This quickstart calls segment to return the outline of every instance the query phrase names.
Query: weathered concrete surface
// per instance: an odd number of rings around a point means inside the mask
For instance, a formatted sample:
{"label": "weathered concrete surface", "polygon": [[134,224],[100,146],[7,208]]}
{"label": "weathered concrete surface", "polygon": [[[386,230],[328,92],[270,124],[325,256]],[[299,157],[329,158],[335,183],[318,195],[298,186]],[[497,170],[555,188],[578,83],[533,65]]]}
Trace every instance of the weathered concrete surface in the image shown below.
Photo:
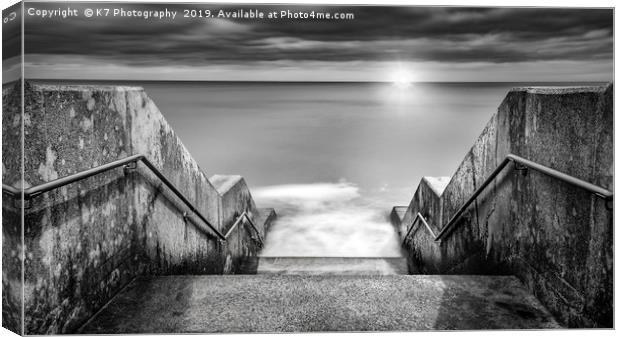
{"label": "weathered concrete surface", "polygon": [[[224,258],[225,258],[224,273],[229,274],[236,274],[241,272],[240,268],[248,256],[257,256],[261,247],[260,240],[265,238],[264,224],[256,221],[259,217],[259,213],[253,200],[248,187],[243,177],[236,175],[214,175],[209,179],[220,196],[219,201],[219,221],[222,233],[227,235],[230,231],[230,237],[226,239],[228,243]],[[244,211],[247,214],[258,231],[257,234],[245,218],[242,218],[242,225],[233,229],[231,228]],[[256,244],[248,245],[248,238],[255,238]]]}
{"label": "weathered concrete surface", "polygon": [[255,222],[259,224],[261,224],[264,229],[265,234],[264,237],[266,237],[269,231],[270,227],[275,221],[277,219],[277,215],[274,208],[259,208],[258,211],[259,214]]}
{"label": "weathered concrete surface", "polygon": [[252,258],[257,260],[257,274],[305,275],[408,275],[407,258],[376,258],[372,257],[368,258],[352,257],[260,257],[258,258]]}
{"label": "weathered concrete surface", "polygon": [[348,276],[247,275],[243,276],[178,276],[136,280],[79,332],[89,334],[100,333],[189,333],[226,332],[296,332],[319,331],[384,331],[478,329],[550,329],[559,327],[547,310],[538,302],[516,278],[497,276],[428,276],[424,275]]}
{"label": "weathered concrete surface", "polygon": [[402,225],[404,217],[409,207],[405,206],[394,206],[391,211],[390,214],[390,222],[394,225],[396,230],[399,235],[399,237],[402,237],[406,234],[402,232],[402,230],[406,230],[406,226]]}
{"label": "weathered concrete surface", "polygon": [[438,195],[441,196],[443,192],[449,183],[451,179],[450,177],[434,177],[426,176],[422,178],[422,179],[426,181],[427,185]]}
{"label": "weathered concrete surface", "polygon": [[[18,334],[22,334],[22,302],[23,294],[21,285],[23,252],[22,247],[22,223],[21,200],[15,200],[4,194],[2,201],[2,326],[7,329]],[[3,132],[2,137],[2,183],[21,189],[21,163],[23,156],[21,141],[21,126],[22,122],[21,111],[21,99],[14,93],[22,91],[20,85],[11,84],[3,86],[3,98],[2,115]]]}
{"label": "weathered concrete surface", "polygon": [[[258,211],[252,197],[248,187],[243,177],[236,175],[213,175],[210,180],[220,196],[220,215],[221,231],[226,234],[240,215],[245,211],[252,220],[258,216]],[[263,224],[256,224],[256,227],[263,238],[265,234]]]}
{"label": "weathered concrete surface", "polygon": [[[436,256],[440,256],[439,247],[432,239],[427,229],[419,220],[413,229],[411,226],[418,212],[426,219],[432,230],[437,234],[440,230],[440,224],[443,223],[443,202],[441,196],[438,192],[437,188],[433,188],[425,176],[421,181],[407,210],[405,213],[401,222],[397,223],[392,220],[393,224],[399,228],[399,232],[404,242],[404,246],[410,262],[409,269],[412,274],[425,273],[435,274],[439,271],[436,266],[437,260]],[[425,253],[424,259],[425,263],[418,263],[423,258],[419,255],[423,252]],[[411,247],[417,247],[417,249],[411,249]]]}
{"label": "weathered concrete surface", "polygon": [[[612,327],[613,301],[613,225],[612,212],[606,209],[604,201],[580,189],[530,170],[526,176],[507,168],[464,214],[453,233],[444,239],[441,245],[433,243],[427,232],[419,228],[412,231],[405,244],[411,258],[422,273],[461,273],[514,274],[522,280],[564,325],[571,327]],[[408,227],[418,211],[437,229],[443,226],[472,193],[510,152],[608,189],[613,190],[613,87],[609,86],[559,89],[549,88],[516,88],[508,94],[456,171],[440,197],[430,191],[427,182],[421,181],[402,223]]]}
{"label": "weathered concrete surface", "polygon": [[[446,186],[438,186],[431,183],[434,180],[430,177],[423,177],[416,192],[399,225],[401,235],[404,235],[408,232],[409,228],[408,224],[411,224],[419,211],[427,220],[431,218],[439,220],[438,221],[429,222],[429,226],[437,233],[441,229],[439,224],[442,223],[443,215],[443,202],[441,198],[442,193]],[[418,226],[411,231],[421,230],[426,231],[420,223]]]}
{"label": "weathered concrete surface", "polygon": [[[38,196],[25,216],[25,327],[28,335],[72,332],[137,275],[190,273],[195,274],[219,274],[234,269],[234,264],[225,269],[228,255],[256,254],[257,249],[245,230],[240,230],[228,244],[215,239],[206,225],[180,202],[149,170],[139,164],[138,169],[125,171],[120,168]],[[110,86],[73,86],[27,83],[25,90],[26,111],[24,117],[25,172],[24,177],[26,186],[33,186],[135,154],[143,154],[191,201],[213,226],[221,230],[223,226],[220,216],[221,197],[167,123],[153,102],[141,88]],[[12,165],[10,153],[3,155],[4,165]],[[13,100],[15,93],[6,92],[5,102]],[[3,132],[10,131],[10,125],[3,122]],[[235,204],[228,206],[234,211]]]}

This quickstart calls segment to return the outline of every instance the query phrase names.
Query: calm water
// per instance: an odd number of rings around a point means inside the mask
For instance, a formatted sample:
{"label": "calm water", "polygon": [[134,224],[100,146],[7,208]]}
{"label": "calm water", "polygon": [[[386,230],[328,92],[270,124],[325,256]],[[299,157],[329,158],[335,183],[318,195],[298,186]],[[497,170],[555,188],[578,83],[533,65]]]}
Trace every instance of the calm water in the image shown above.
{"label": "calm water", "polygon": [[298,256],[397,256],[401,254],[396,234],[387,221],[387,215],[393,205],[408,205],[422,176],[450,176],[462,159],[511,87],[527,85],[522,83],[462,84],[418,84],[402,89],[389,84],[373,84],[343,83],[327,84],[271,83],[150,82],[138,84],[144,87],[207,175],[216,174],[239,174],[244,176],[259,207],[275,207],[280,218],[268,237],[263,255]]}

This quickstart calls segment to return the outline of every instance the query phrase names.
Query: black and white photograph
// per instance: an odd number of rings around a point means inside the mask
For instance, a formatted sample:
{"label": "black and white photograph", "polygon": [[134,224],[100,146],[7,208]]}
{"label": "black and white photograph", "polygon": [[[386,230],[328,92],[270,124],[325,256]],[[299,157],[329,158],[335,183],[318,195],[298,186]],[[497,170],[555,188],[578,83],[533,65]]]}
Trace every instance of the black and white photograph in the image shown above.
{"label": "black and white photograph", "polygon": [[23,1],[2,4],[2,326],[7,335],[247,334],[375,332],[552,331],[614,330],[614,90],[614,4],[511,5],[317,2]]}

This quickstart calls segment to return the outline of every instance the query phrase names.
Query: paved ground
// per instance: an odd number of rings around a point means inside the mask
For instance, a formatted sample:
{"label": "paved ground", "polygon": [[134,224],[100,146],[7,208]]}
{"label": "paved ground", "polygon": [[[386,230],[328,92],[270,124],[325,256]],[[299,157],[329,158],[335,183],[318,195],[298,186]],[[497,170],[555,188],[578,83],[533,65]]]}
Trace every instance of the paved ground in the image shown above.
{"label": "paved ground", "polygon": [[258,260],[256,274],[263,274],[311,275],[402,275],[408,274],[407,262],[406,258],[376,258],[372,257],[368,258],[344,257],[260,257]]}
{"label": "paved ground", "polygon": [[450,276],[428,275],[350,276],[321,275],[317,276],[283,275],[237,275],[233,276],[176,276],[136,279],[91,321],[81,329],[80,333],[168,333],[351,331],[385,331],[467,329],[535,329],[560,327],[552,317],[516,278],[508,276]]}

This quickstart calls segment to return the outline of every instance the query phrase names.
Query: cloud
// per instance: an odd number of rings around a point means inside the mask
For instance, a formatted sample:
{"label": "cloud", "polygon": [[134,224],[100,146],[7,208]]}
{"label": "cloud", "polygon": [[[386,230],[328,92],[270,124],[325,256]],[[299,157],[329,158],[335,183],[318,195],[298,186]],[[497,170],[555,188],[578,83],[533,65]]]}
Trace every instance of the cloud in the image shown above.
{"label": "cloud", "polygon": [[[187,65],[239,63],[257,61],[326,61],[333,62],[402,60],[411,61],[434,61],[458,63],[477,62],[501,63],[549,60],[585,60],[600,59],[611,64],[612,55],[613,11],[608,9],[515,8],[380,7],[372,6],[344,7],[306,7],[294,9],[353,13],[356,19],[323,21],[317,20],[237,20],[219,19],[207,20],[185,19],[152,21],[123,18],[101,18],[94,20],[75,18],[68,20],[42,20],[28,17],[26,27],[26,52],[39,54],[78,55],[105,57],[115,62],[134,65],[177,64]],[[179,5],[143,4],[135,8],[159,10],[166,7],[170,10],[182,10]],[[292,6],[270,5],[247,5],[265,11],[278,11]],[[54,6],[53,4],[37,3],[37,7]],[[71,4],[80,10],[85,4]],[[196,5],[213,9],[213,5]]]}
{"label": "cloud", "polygon": [[237,64],[202,64],[191,66],[180,64],[165,65],[157,64],[136,66],[104,58],[70,55],[66,56],[38,54],[28,54],[25,58],[26,78],[52,79],[56,78],[86,80],[161,80],[163,75],[169,80],[222,81],[340,81],[373,82],[390,81],[398,64],[410,70],[414,81],[427,82],[456,82],[460,81],[505,82],[522,82],[541,81],[545,82],[580,81],[613,81],[612,63],[598,60],[572,61],[536,61],[505,63],[476,62],[458,63],[431,61],[417,62],[399,62],[362,61],[348,62],[309,61],[294,61],[290,60],[245,62]]}

